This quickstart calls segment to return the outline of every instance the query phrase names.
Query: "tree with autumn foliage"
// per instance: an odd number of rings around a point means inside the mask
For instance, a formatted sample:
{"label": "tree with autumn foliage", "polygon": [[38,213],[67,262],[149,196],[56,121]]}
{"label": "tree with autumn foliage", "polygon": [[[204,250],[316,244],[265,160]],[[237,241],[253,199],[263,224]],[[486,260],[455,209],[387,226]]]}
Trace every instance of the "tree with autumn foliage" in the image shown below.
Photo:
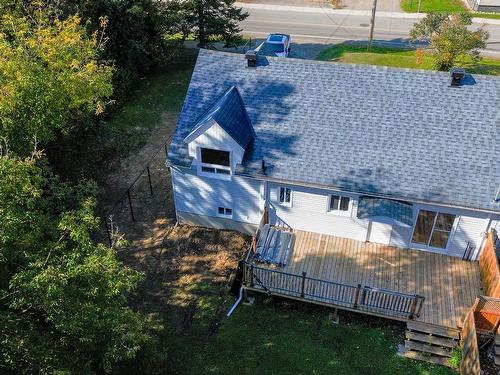
{"label": "tree with autumn foliage", "polygon": [[410,33],[410,38],[414,41],[418,40],[427,42],[430,46],[434,60],[434,65],[436,69],[445,71],[451,69],[457,60],[461,57],[467,56],[476,62],[480,60],[480,49],[486,48],[486,42],[489,36],[488,32],[481,27],[473,31],[468,28],[472,23],[472,18],[470,14],[466,13],[449,14],[443,13],[430,13],[424,18],[415,24]]}
{"label": "tree with autumn foliage", "polygon": [[[34,1],[20,13],[14,7],[0,7],[0,288],[0,373],[96,373],[111,372],[116,364],[133,357],[151,341],[150,330],[154,323],[128,306],[127,299],[143,276],[118,261],[115,250],[93,241],[90,234],[100,225],[94,214],[96,187],[93,182],[83,180],[75,184],[64,182],[53,174],[43,153],[43,146],[55,138],[58,132],[73,132],[73,118],[103,112],[112,92],[112,67],[99,59],[103,38],[100,32],[88,33],[76,15],[63,16],[44,2]],[[107,26],[104,18],[101,26]]]}

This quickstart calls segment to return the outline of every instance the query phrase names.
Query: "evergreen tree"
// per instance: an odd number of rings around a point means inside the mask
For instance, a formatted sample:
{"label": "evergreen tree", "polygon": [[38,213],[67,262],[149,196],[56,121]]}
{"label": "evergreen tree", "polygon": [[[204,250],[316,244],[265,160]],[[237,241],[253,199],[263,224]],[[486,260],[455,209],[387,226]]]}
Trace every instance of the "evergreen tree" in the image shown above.
{"label": "evergreen tree", "polygon": [[248,13],[246,13],[240,8],[235,7],[234,0],[189,0],[184,5],[186,14],[186,18],[191,26],[191,29],[198,41],[201,48],[206,48],[209,44],[211,39],[221,39],[228,43],[242,30],[239,27],[238,23],[248,17]]}

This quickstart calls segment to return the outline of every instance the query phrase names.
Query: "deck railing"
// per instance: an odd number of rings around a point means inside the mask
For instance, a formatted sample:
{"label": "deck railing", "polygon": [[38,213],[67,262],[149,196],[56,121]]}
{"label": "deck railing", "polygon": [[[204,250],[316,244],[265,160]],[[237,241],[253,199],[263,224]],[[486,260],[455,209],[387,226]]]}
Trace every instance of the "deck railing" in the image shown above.
{"label": "deck railing", "polygon": [[267,293],[307,300],[313,302],[330,305],[341,308],[345,308],[375,313],[383,315],[408,319],[413,319],[419,316],[425,298],[422,296],[403,293],[360,285],[352,285],[325,280],[308,277],[306,273],[295,274],[258,266],[250,262],[243,262],[243,284],[250,288],[267,292]]}

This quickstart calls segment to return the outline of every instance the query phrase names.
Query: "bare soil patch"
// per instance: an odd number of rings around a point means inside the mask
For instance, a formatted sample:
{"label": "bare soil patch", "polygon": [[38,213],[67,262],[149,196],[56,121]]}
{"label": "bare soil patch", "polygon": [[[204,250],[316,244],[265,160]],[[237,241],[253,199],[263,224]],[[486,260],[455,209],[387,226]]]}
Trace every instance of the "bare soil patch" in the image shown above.
{"label": "bare soil patch", "polygon": [[[237,232],[217,230],[176,224],[175,211],[170,174],[165,164],[164,141],[175,129],[176,114],[166,113],[162,125],[152,130],[150,138],[144,147],[131,153],[129,157],[113,163],[106,171],[106,179],[101,186],[99,210],[103,216],[109,214],[109,221],[124,237],[127,244],[117,249],[118,256],[123,262],[136,270],[144,273],[144,280],[131,298],[132,305],[143,312],[156,315],[166,329],[182,336],[189,335],[193,325],[201,326],[207,339],[217,331],[220,320],[224,315],[228,301],[233,298],[228,292],[230,275],[236,270],[238,261],[249,246],[250,238]],[[99,237],[102,242],[108,242],[104,224]],[[135,222],[131,214],[127,193],[129,188]],[[150,186],[147,170],[149,164]]]}

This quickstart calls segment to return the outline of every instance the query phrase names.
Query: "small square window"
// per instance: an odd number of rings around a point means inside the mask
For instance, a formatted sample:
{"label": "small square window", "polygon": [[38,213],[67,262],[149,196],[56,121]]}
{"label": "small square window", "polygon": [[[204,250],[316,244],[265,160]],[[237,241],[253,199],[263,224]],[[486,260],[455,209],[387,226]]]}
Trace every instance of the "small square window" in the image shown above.
{"label": "small square window", "polygon": [[280,187],[279,192],[279,202],[283,204],[290,204],[291,202],[291,189],[289,188],[284,187]]}
{"label": "small square window", "polygon": [[348,197],[341,196],[337,195],[330,195],[329,211],[342,211],[347,212],[349,209],[350,198]]}
{"label": "small square window", "polygon": [[228,208],[220,206],[218,208],[218,216],[230,218],[232,217],[233,212],[232,208]]}

